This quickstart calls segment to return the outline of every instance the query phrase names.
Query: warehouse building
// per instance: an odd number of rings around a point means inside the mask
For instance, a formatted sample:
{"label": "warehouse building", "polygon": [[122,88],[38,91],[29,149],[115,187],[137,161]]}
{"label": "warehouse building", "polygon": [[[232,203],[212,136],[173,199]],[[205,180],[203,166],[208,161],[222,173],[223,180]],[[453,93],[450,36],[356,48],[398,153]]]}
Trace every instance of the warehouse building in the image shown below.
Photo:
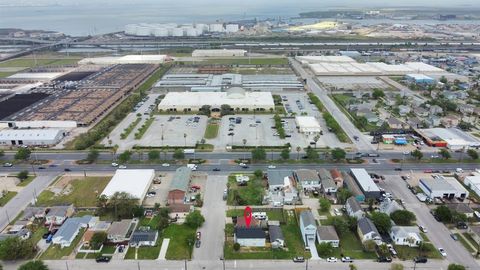
{"label": "warehouse building", "polygon": [[459,129],[455,128],[432,128],[430,129],[424,129],[416,130],[417,134],[424,139],[427,145],[437,147],[446,147],[452,150],[457,150],[473,148],[480,148],[480,140],[469,134]]}
{"label": "warehouse building", "polygon": [[356,168],[352,168],[351,170],[351,174],[362,191],[366,198],[373,198],[375,199],[380,197],[381,196],[381,192],[377,185],[374,182],[368,173],[365,169]]}
{"label": "warehouse building", "polygon": [[116,170],[115,174],[101,194],[110,197],[114,194],[118,192],[124,192],[128,193],[139,200],[139,205],[142,202],[155,176],[155,171],[152,169],[119,169],[121,170]]}
{"label": "warehouse building", "polygon": [[468,197],[469,193],[455,178],[449,177],[437,177],[436,179],[430,178],[432,179],[419,179],[419,186],[422,190],[428,197],[432,199],[437,198],[443,198],[451,200],[455,198],[462,199],[462,200]]}
{"label": "warehouse building", "polygon": [[31,146],[56,145],[65,135],[64,131],[59,129],[5,129],[0,131],[0,145],[14,146],[23,145]]}
{"label": "warehouse building", "polygon": [[478,195],[480,196],[480,174],[476,172],[472,174],[474,175],[466,176],[464,180],[464,184],[468,187],[474,192]]}
{"label": "warehouse building", "polygon": [[157,108],[161,111],[199,111],[202,106],[207,105],[211,106],[213,112],[220,111],[222,105],[229,105],[233,111],[240,111],[244,112],[249,111],[269,111],[274,110],[274,102],[271,92],[248,92],[239,87],[233,87],[225,92],[170,92],[166,94],[164,99],[160,103]]}
{"label": "warehouse building", "polygon": [[126,55],[124,56],[117,56],[86,58],[83,59],[78,62],[79,65],[104,65],[127,64],[161,64],[172,59],[165,55]]}
{"label": "warehouse building", "polygon": [[321,132],[321,128],[319,123],[317,119],[315,117],[311,116],[296,116],[295,118],[295,122],[300,132],[305,134],[308,135],[317,135]]}
{"label": "warehouse building", "polygon": [[228,49],[230,50],[224,49],[201,49],[197,50],[192,51],[192,57],[230,57],[245,56],[247,52],[246,50],[234,49]]}
{"label": "warehouse building", "polygon": [[435,79],[430,77],[423,74],[418,74],[414,73],[416,74],[406,74],[405,77],[406,81],[412,83],[418,84],[422,84],[431,85],[436,83],[436,81]]}

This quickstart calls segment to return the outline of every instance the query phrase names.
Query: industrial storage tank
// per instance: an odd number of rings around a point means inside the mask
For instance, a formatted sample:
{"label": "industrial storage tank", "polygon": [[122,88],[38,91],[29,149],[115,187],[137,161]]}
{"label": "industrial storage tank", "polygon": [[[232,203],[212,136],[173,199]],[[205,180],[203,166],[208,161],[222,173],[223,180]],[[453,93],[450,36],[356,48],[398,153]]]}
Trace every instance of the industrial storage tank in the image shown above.
{"label": "industrial storage tank", "polygon": [[226,32],[230,33],[234,33],[239,31],[239,25],[237,24],[227,24],[226,27]]}
{"label": "industrial storage tank", "polygon": [[186,35],[186,36],[193,37],[197,36],[199,35],[197,31],[198,30],[192,27],[186,27],[184,28]]}
{"label": "industrial storage tank", "polygon": [[184,30],[181,28],[174,28],[172,34],[172,36],[176,37],[180,37],[184,35]]}
{"label": "industrial storage tank", "polygon": [[138,26],[137,24],[136,35],[139,36],[149,36],[151,35],[153,30],[153,26],[149,24],[139,24]]}
{"label": "industrial storage tank", "polygon": [[153,31],[153,35],[156,37],[168,37],[169,35],[169,33],[167,28],[160,27],[156,27]]}
{"label": "industrial storage tank", "polygon": [[196,23],[195,28],[201,30],[203,34],[203,32],[208,32],[209,30],[209,26],[206,24],[197,24]]}
{"label": "industrial storage tank", "polygon": [[210,27],[210,32],[222,32],[224,31],[223,24],[210,24],[209,29]]}

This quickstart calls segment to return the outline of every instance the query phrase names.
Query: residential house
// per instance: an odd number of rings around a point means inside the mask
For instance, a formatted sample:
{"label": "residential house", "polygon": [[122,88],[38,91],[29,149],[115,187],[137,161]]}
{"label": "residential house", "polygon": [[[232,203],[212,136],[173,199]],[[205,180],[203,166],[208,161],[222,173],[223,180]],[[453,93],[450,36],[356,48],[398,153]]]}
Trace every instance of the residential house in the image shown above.
{"label": "residential house", "polygon": [[334,226],[318,226],[317,231],[317,238],[319,243],[323,243],[326,242],[331,244],[335,248],[339,247],[340,240]]}
{"label": "residential house", "polygon": [[286,204],[295,204],[298,200],[298,192],[295,186],[295,181],[293,177],[292,171],[288,170],[269,170],[267,173],[268,180],[269,192],[268,198],[274,206],[280,206]]}
{"label": "residential house", "polygon": [[88,246],[94,234],[98,232],[107,232],[108,228],[110,227],[111,223],[106,221],[99,221],[93,226],[89,227],[82,237],[82,243]]}
{"label": "residential house", "polygon": [[158,238],[158,231],[156,230],[144,229],[146,230],[137,230],[132,233],[129,243],[129,245],[133,247],[148,246],[155,246]]}
{"label": "residential house", "polygon": [[432,116],[432,115],[427,119],[427,123],[428,123],[430,127],[435,127],[439,126],[441,122],[439,117],[435,116]]}
{"label": "residential house", "polygon": [[389,215],[394,212],[398,210],[403,210],[403,207],[398,203],[394,200],[386,199],[380,203],[379,207],[379,211],[381,212]]}
{"label": "residential house", "polygon": [[357,221],[365,216],[365,213],[361,207],[360,203],[358,201],[354,196],[351,196],[351,197],[347,199],[345,206],[346,211],[348,215],[348,216],[357,218]]}
{"label": "residential house", "polygon": [[368,123],[377,123],[379,121],[379,117],[374,113],[372,112],[368,112],[363,115],[367,120]]}
{"label": "residential house", "polygon": [[390,128],[395,129],[403,129],[404,127],[404,123],[397,118],[395,117],[392,117],[388,118],[387,122]]}
{"label": "residential house", "polygon": [[317,228],[315,220],[311,211],[309,210],[305,210],[301,212],[300,213],[299,218],[299,222],[300,230],[302,234],[302,238],[307,248],[311,245],[315,245],[315,241],[317,232]]}
{"label": "residential house", "polygon": [[319,168],[318,174],[320,178],[322,188],[325,194],[326,193],[333,193],[337,192],[337,186],[332,177],[331,173],[327,170],[323,168],[321,168],[320,170]]}
{"label": "residential house", "polygon": [[124,220],[113,222],[107,231],[107,238],[109,242],[116,243],[128,242],[130,239],[131,235],[134,230],[136,223],[131,219],[124,219]]}
{"label": "residential house", "polygon": [[285,241],[283,233],[280,226],[278,225],[269,225],[268,227],[270,242],[272,246],[272,248],[276,249],[279,248],[283,248],[285,245]]}
{"label": "residential house", "polygon": [[415,107],[413,111],[416,116],[421,117],[427,117],[429,115],[429,111],[426,109],[422,107]]}
{"label": "residential house", "polygon": [[300,184],[304,191],[311,190],[318,190],[321,188],[320,179],[316,171],[315,170],[305,169],[300,169],[293,172],[298,184],[299,183]]}
{"label": "residential house", "polygon": [[376,227],[373,223],[369,218],[364,217],[360,219],[359,218],[357,225],[357,232],[362,242],[362,243],[366,241],[371,240],[375,241],[377,244],[381,244],[382,240],[382,239]]}
{"label": "residential house", "polygon": [[44,219],[46,215],[47,209],[46,207],[26,207],[23,212],[23,214],[21,218],[19,219],[24,220],[33,221],[36,219],[40,219],[38,220]]}
{"label": "residential house", "polygon": [[252,228],[235,228],[234,233],[234,242],[240,244],[240,246],[249,247],[265,247],[266,242],[265,233],[262,229],[254,227]]}
{"label": "residential house", "polygon": [[443,110],[440,106],[436,105],[431,105],[429,109],[430,113],[430,115],[436,115],[443,114]]}
{"label": "residential house", "polygon": [[349,192],[350,191],[357,202],[361,202],[365,201],[365,196],[361,189],[357,183],[350,174],[346,173],[347,172],[342,172],[342,174],[344,181],[344,186],[348,188]]}
{"label": "residential house", "polygon": [[269,191],[278,191],[283,190],[285,186],[289,184],[289,178],[292,177],[292,171],[290,170],[268,170],[267,172],[268,184]]}
{"label": "residential house", "polygon": [[32,234],[31,231],[25,228],[24,228],[14,233],[4,233],[0,234],[0,241],[2,241],[8,238],[14,237],[18,237],[22,240],[26,240],[30,238]]}
{"label": "residential house", "polygon": [[474,215],[474,211],[468,204],[464,203],[448,203],[450,204],[446,204],[446,205],[450,210],[455,211],[459,213],[464,214],[469,218],[472,218]]}
{"label": "residential house", "polygon": [[64,221],[68,218],[72,216],[75,210],[73,204],[72,205],[66,206],[56,206],[50,207],[48,212],[45,216],[45,225],[48,226],[51,224],[58,226],[63,224]]}
{"label": "residential house", "polygon": [[398,105],[399,113],[402,116],[404,116],[410,113],[411,111],[411,107],[406,105],[400,105],[399,107]]}
{"label": "residential house", "polygon": [[62,225],[55,234],[52,239],[52,243],[60,245],[62,248],[70,246],[79,233],[82,228],[88,228],[89,226],[93,226],[98,222],[99,218],[88,215],[81,217],[76,217],[68,218]]}
{"label": "residential house", "polygon": [[330,172],[331,175],[333,180],[338,188],[341,187],[343,187],[343,183],[344,181],[343,177],[341,173],[338,169],[334,169],[330,170]]}
{"label": "residential house", "polygon": [[390,231],[390,236],[393,241],[394,245],[403,245],[412,247],[416,247],[419,246],[422,241],[423,241],[418,228],[414,226],[393,226]]}
{"label": "residential house", "polygon": [[448,115],[440,119],[442,125],[447,128],[455,127],[459,124],[461,119],[458,116],[454,115]]}
{"label": "residential house", "polygon": [[422,128],[423,126],[423,121],[421,120],[417,117],[412,117],[408,119],[407,122],[408,125],[413,128]]}
{"label": "residential house", "polygon": [[459,109],[462,114],[466,115],[473,114],[475,112],[476,106],[469,104],[464,104],[461,106],[459,106]]}
{"label": "residential house", "polygon": [[[235,228],[247,228],[247,223],[245,218],[242,214],[242,216],[238,216],[233,219],[233,220],[235,224]],[[256,219],[257,218],[251,218],[250,221],[249,227],[261,227],[261,221]]]}

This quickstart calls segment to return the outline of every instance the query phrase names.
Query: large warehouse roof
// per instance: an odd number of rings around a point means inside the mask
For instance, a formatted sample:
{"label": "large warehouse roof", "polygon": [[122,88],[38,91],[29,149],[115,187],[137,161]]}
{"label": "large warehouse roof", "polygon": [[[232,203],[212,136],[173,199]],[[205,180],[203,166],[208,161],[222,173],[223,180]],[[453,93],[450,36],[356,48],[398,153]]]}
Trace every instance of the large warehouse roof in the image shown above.
{"label": "large warehouse roof", "polygon": [[461,130],[454,128],[432,128],[430,129],[422,129],[421,132],[431,139],[439,138],[447,143],[447,147],[453,149],[457,149],[480,146],[480,140]]}
{"label": "large warehouse roof", "polygon": [[301,62],[314,63],[355,63],[356,61],[352,58],[348,56],[297,56],[296,59],[297,60]]}
{"label": "large warehouse roof", "polygon": [[115,192],[126,192],[139,199],[142,201],[151,183],[155,176],[155,171],[152,169],[122,169],[117,171],[106,187],[101,194],[108,197],[112,196]]}
{"label": "large warehouse roof", "polygon": [[26,141],[30,140],[41,141],[48,141],[57,139],[58,134],[63,131],[59,129],[6,129],[4,130],[0,130],[0,141],[9,140],[22,140]]}
{"label": "large warehouse roof", "polygon": [[106,57],[86,58],[79,61],[78,64],[82,65],[87,64],[109,65],[116,64],[159,64],[163,63],[168,59],[168,55],[126,55],[119,57]]}
{"label": "large warehouse roof", "polygon": [[376,184],[374,182],[368,173],[365,169],[357,168],[352,168],[351,170],[352,174],[355,178],[361,187],[365,192],[380,192],[380,190]]}

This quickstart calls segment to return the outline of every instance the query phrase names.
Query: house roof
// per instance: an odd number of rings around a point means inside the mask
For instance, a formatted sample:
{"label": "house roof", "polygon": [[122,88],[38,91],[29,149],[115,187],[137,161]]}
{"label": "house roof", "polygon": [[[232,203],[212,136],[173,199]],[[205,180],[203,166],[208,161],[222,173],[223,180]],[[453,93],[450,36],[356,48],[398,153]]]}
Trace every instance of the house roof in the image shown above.
{"label": "house roof", "polygon": [[414,226],[393,226],[391,229],[391,233],[397,237],[398,238],[404,238],[413,237],[418,239],[422,239],[418,228]]}
{"label": "house roof", "polygon": [[379,233],[377,229],[373,223],[369,218],[364,217],[359,220],[357,225],[360,230],[364,235],[372,232],[377,234],[378,236],[379,234]]}
{"label": "house roof", "polygon": [[186,192],[187,192],[192,172],[190,168],[186,167],[181,167],[176,170],[176,171],[174,176],[171,182],[170,189],[168,190],[180,190]]}
{"label": "house roof", "polygon": [[316,171],[315,170],[305,169],[298,169],[300,170],[296,170],[295,173],[297,177],[298,181],[302,182],[303,181],[310,181],[314,180],[319,181],[319,177]]}
{"label": "house roof", "polygon": [[281,240],[285,240],[284,239],[283,233],[280,226],[273,225],[269,225],[268,230],[269,228],[269,234],[270,242],[273,242],[279,239]]}
{"label": "house roof", "polygon": [[339,240],[339,238],[334,226],[318,226],[317,231],[317,233],[320,239],[323,240],[331,240],[329,241]]}
{"label": "house roof", "polygon": [[292,171],[290,170],[269,170],[267,171],[268,183],[270,185],[284,185],[285,181],[284,182],[284,178],[288,176],[288,177],[292,176]]}
{"label": "house roof", "polygon": [[131,219],[125,219],[117,222],[113,222],[107,232],[108,235],[119,235],[123,236],[127,235],[128,232],[130,228],[132,221]]}
{"label": "house roof", "polygon": [[316,226],[316,223],[312,213],[310,210],[305,210],[300,213],[300,218],[303,222],[303,224],[305,227],[308,226],[313,225],[311,226]]}
{"label": "house roof", "polygon": [[402,125],[403,123],[398,119],[394,117],[389,117],[387,121],[389,125]]}
{"label": "house roof", "polygon": [[[237,219],[237,221],[235,225],[238,228],[246,228],[246,221],[244,216],[238,216]],[[250,223],[250,227],[258,227],[259,225],[258,219],[252,218]]]}
{"label": "house roof", "polygon": [[132,235],[130,241],[131,242],[136,243],[144,241],[156,241],[156,240],[158,236],[158,231],[153,230],[149,230],[145,231],[136,230]]}
{"label": "house roof", "polygon": [[260,228],[255,227],[252,227],[248,228],[235,228],[235,235],[237,239],[258,239],[265,238],[265,235],[264,231]]}
{"label": "house roof", "polygon": [[346,204],[350,206],[350,207],[353,212],[362,211],[363,211],[360,204],[356,199],[356,198],[352,196],[347,199]]}
{"label": "house roof", "polygon": [[49,212],[45,215],[48,217],[56,216],[63,217],[67,215],[68,210],[72,208],[73,206],[74,205],[69,205],[67,206],[54,206],[49,208]]}
{"label": "house roof", "polygon": [[63,239],[71,239],[79,229],[80,227],[85,226],[91,221],[94,217],[87,215],[86,216],[80,217],[73,217],[66,220],[59,229],[55,235],[55,237],[60,237]]}
{"label": "house roof", "polygon": [[323,188],[325,189],[332,188],[336,188],[336,185],[329,171],[325,169],[321,168],[320,170],[319,168],[319,174]]}
{"label": "house roof", "polygon": [[342,179],[343,181],[343,177],[341,173],[338,169],[334,169],[330,170],[330,173],[333,179],[336,180]]}
{"label": "house roof", "polygon": [[387,214],[390,214],[398,210],[402,210],[403,209],[401,205],[397,202],[394,200],[387,200],[389,199],[385,200],[380,204],[380,211]]}

